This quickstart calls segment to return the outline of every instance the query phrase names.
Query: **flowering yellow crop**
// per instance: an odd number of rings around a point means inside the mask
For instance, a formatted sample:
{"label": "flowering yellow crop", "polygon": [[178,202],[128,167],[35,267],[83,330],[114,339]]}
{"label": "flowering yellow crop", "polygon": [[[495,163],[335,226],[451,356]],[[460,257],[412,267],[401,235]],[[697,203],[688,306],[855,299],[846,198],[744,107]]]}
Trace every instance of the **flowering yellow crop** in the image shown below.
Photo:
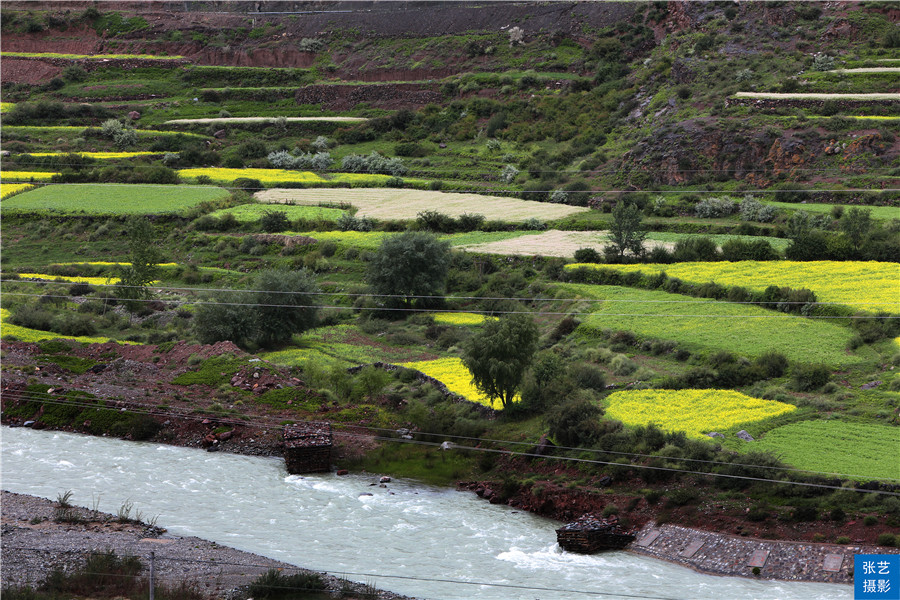
{"label": "flowering yellow crop", "polygon": [[341,245],[350,246],[357,248],[374,249],[378,247],[384,239],[392,234],[385,232],[369,232],[347,231],[325,231],[323,232],[312,232],[303,235],[309,235],[319,241],[327,241],[331,240]]}
{"label": "flowering yellow crop", "polygon": [[0,180],[5,181],[27,181],[31,180],[40,181],[45,181],[50,180],[53,176],[59,174],[54,172],[39,172],[17,171],[2,171],[0,174]]}
{"label": "flowering yellow crop", "polygon": [[473,325],[480,325],[484,322],[486,318],[494,318],[488,317],[482,314],[465,312],[438,312],[433,315],[435,323],[470,326]]}
{"label": "flowering yellow crop", "polygon": [[0,102],[0,113],[4,113],[9,111],[13,109],[15,107],[15,103],[4,102]]}
{"label": "flowering yellow crop", "polygon": [[731,390],[635,390],[615,392],[606,398],[606,415],[631,426],[654,424],[667,431],[684,431],[690,437],[699,438],[710,432],[727,430],[732,427],[751,423],[794,411],[797,407],[785,403],[754,398]]}
{"label": "flowering yellow crop", "polygon": [[216,183],[231,184],[236,178],[245,178],[256,179],[265,185],[292,182],[315,184],[323,184],[327,182],[315,173],[310,172],[279,169],[266,169],[248,168],[244,169],[226,168],[192,168],[178,170],[179,177],[188,180],[194,180],[200,176],[206,176]]}
{"label": "flowering yellow crop", "polygon": [[99,159],[106,159],[129,158],[140,156],[153,156],[163,154],[160,152],[138,151],[132,152],[77,152],[73,153],[59,152],[28,153],[28,155],[37,157],[56,156],[64,156],[70,154],[77,154],[84,157]]}
{"label": "flowering yellow crop", "polygon": [[367,185],[382,186],[394,177],[389,175],[377,174],[353,173],[336,173],[331,177],[331,181],[343,182],[347,183],[366,186]]}
{"label": "flowering yellow crop", "polygon": [[0,183],[0,200],[4,199],[8,197],[34,188],[34,185],[25,183],[21,184]]}
{"label": "flowering yellow crop", "polygon": [[[118,341],[108,337],[86,336],[68,336],[15,325],[6,323],[10,313],[8,309],[0,309],[0,333],[3,337],[10,336],[26,342],[36,342],[49,339],[70,339],[84,343],[104,343],[112,341]],[[128,341],[122,341],[121,343],[131,345],[141,345],[136,342]]]}
{"label": "flowering yellow crop", "polygon": [[[498,410],[503,408],[501,401],[497,398],[493,401],[479,392],[473,384],[471,374],[459,358],[445,358],[436,360],[404,363],[401,366],[419,371],[443,383],[450,391],[463,397],[470,401]],[[521,398],[517,395],[513,401],[518,402]]]}
{"label": "flowering yellow crop", "polygon": [[75,283],[84,283],[92,285],[113,285],[120,280],[106,277],[65,276],[31,273],[19,273],[20,278],[29,279],[38,279],[51,281],[58,280]]}
{"label": "flowering yellow crop", "polygon": [[843,304],[858,310],[900,312],[900,264],[884,262],[836,261],[742,261],[738,262],[688,262],[662,265],[658,264],[613,265],[581,264],[566,265],[567,270],[581,267],[614,269],[625,272],[636,271],[653,274],[664,271],[670,276],[689,282],[700,284],[712,281],[727,286],[741,286],[754,290],[761,291],[771,285],[810,289],[815,292],[819,301]]}

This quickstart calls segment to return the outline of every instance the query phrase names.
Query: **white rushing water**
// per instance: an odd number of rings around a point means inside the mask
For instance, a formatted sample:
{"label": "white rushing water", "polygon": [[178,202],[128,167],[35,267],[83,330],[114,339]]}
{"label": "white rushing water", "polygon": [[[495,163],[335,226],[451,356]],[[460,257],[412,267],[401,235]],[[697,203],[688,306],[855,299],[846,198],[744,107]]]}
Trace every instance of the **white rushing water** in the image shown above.
{"label": "white rushing water", "polygon": [[2,428],[2,470],[0,484],[6,490],[55,499],[60,492],[73,491],[72,503],[90,507],[98,494],[101,510],[114,513],[129,499],[148,518],[158,515],[158,524],[174,535],[193,535],[301,566],[329,572],[416,597],[434,599],[500,599],[665,598],[700,600],[828,600],[851,597],[851,586],[763,581],[703,575],[665,562],[625,552],[586,556],[561,552],[555,543],[556,522],[478,499],[474,494],[395,481],[384,488],[370,485],[376,476],[288,476],[281,459],[251,457],[64,433]]}

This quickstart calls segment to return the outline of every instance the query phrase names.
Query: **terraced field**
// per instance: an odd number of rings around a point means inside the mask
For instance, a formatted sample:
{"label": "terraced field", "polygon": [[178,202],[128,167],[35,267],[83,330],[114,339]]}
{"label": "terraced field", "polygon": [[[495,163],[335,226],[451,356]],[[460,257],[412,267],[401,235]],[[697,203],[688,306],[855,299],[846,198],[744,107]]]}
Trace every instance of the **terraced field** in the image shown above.
{"label": "terraced field", "polygon": [[196,124],[231,124],[254,123],[274,123],[282,119],[286,122],[343,122],[350,123],[367,121],[370,119],[358,117],[332,116],[324,117],[227,117],[207,118],[185,119],[177,119],[165,121],[163,125]]}
{"label": "terraced field", "polygon": [[721,433],[745,425],[792,412],[797,408],[791,404],[754,398],[731,390],[631,390],[615,392],[604,400],[607,416],[631,426],[645,426],[653,424],[667,431],[684,431],[689,437],[704,438],[712,431]]}
{"label": "terraced field", "polygon": [[845,475],[853,479],[889,479],[900,483],[900,463],[897,459],[897,450],[900,446],[900,427],[886,425],[823,420],[797,422],[772,429],[754,443],[758,450],[771,452],[798,468]]}
{"label": "terraced field", "polygon": [[218,200],[228,196],[228,192],[220,188],[165,185],[124,184],[60,184],[46,186],[20,194],[6,200],[2,204],[2,211],[16,210],[31,212],[44,212],[70,214],[106,214],[110,215],[175,213],[195,206],[203,202]]}
{"label": "terraced field", "polygon": [[211,216],[218,218],[227,215],[233,215],[238,222],[244,223],[257,221],[268,212],[278,211],[284,212],[289,220],[305,219],[312,220],[334,221],[347,211],[339,209],[314,206],[285,206],[273,207],[268,205],[248,204],[226,209],[222,209],[212,212]]}
{"label": "terraced field", "polygon": [[272,189],[259,192],[254,196],[262,203],[288,203],[314,205],[329,203],[336,205],[349,205],[358,208],[357,215],[379,219],[415,219],[419,212],[434,210],[455,217],[465,214],[482,214],[487,220],[498,219],[513,222],[521,222],[532,218],[551,220],[587,211],[588,208],[537,202],[502,197],[389,188],[361,188],[333,190]]}
{"label": "terraced field", "polygon": [[571,298],[598,301],[589,308],[585,305],[579,310],[591,312],[581,315],[582,323],[578,331],[591,337],[604,330],[628,330],[643,338],[672,340],[691,348],[711,353],[722,350],[755,358],[775,348],[792,361],[807,363],[821,363],[833,366],[857,364],[864,360],[863,356],[850,353],[845,349],[854,333],[849,328],[824,321],[793,316],[753,306],[699,299],[681,295],[622,287],[579,284],[561,284],[560,288]]}
{"label": "terraced field", "polygon": [[[482,253],[508,255],[549,256],[572,258],[577,250],[583,248],[591,248],[602,254],[603,247],[609,243],[608,233],[603,231],[567,231],[552,230],[544,232],[518,236],[512,239],[460,246],[465,250]],[[657,247],[672,249],[678,240],[701,236],[688,234],[652,232],[648,234],[644,245],[647,250]],[[720,245],[731,239],[740,239],[750,241],[764,239],[772,244],[777,249],[782,250],[789,244],[788,240],[778,238],[729,235],[704,235]]]}
{"label": "terraced field", "polygon": [[567,265],[566,269],[587,268],[609,268],[624,272],[639,272],[653,274],[663,272],[688,282],[703,284],[711,281],[728,286],[741,286],[760,292],[770,285],[787,286],[795,289],[806,288],[816,293],[818,301],[841,304],[860,310],[883,311],[900,314],[900,294],[897,289],[900,278],[900,264],[881,262],[833,261],[812,261],[806,262],[784,261],[742,261],[738,262],[693,262],[664,265],[658,264],[608,265],[575,264]]}

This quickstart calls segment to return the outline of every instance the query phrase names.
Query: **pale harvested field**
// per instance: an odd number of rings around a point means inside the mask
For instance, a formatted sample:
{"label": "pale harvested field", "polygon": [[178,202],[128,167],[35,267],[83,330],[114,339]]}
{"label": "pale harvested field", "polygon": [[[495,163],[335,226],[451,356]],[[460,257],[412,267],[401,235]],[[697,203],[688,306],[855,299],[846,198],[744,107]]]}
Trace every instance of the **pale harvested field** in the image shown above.
{"label": "pale harvested field", "polygon": [[889,100],[900,101],[900,93],[838,93],[834,94],[824,93],[773,93],[751,92],[738,92],[732,97],[739,98],[779,99],[814,100]]}
{"label": "pale harvested field", "polygon": [[431,210],[455,217],[466,213],[483,215],[487,220],[524,221],[533,218],[544,220],[554,220],[576,213],[589,211],[584,207],[580,207],[474,194],[455,193],[389,188],[323,189],[282,189],[274,188],[258,192],[254,195],[260,202],[317,205],[324,203],[351,205],[358,209],[357,215],[379,219],[415,219],[418,213]]}
{"label": "pale harvested field", "polygon": [[861,68],[839,69],[828,71],[829,73],[844,74],[878,73],[900,73],[900,67],[868,67],[866,68]]}
{"label": "pale harvested field", "polygon": [[[222,118],[177,119],[166,121],[162,124],[168,125],[177,124],[203,124],[218,123],[225,124],[274,122],[281,117],[224,117]],[[358,122],[367,121],[370,119],[358,117],[285,117],[286,122]]]}
{"label": "pale harvested field", "polygon": [[[468,251],[490,254],[515,255],[534,255],[572,258],[576,250],[583,248],[592,248],[602,254],[603,248],[609,241],[606,231],[595,231],[589,232],[551,230],[538,234],[521,236],[511,239],[488,243],[460,246],[456,248]],[[674,243],[645,240],[644,245],[648,251],[659,245],[670,249],[674,248]]]}

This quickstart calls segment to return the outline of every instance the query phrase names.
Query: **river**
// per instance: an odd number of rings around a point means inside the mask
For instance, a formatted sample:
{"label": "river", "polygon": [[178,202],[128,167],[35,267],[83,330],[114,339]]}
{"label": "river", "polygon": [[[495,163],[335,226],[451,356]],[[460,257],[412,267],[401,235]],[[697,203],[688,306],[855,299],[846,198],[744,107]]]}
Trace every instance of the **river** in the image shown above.
{"label": "river", "polygon": [[99,510],[114,513],[127,501],[174,535],[196,536],[308,568],[325,571],[419,598],[478,600],[617,598],[681,598],[695,600],[828,600],[851,597],[851,586],[765,581],[703,575],[675,565],[626,552],[586,556],[561,552],[555,543],[556,522],[478,499],[474,494],[395,480],[383,487],[369,485],[378,479],[371,475],[288,476],[281,459],[241,456],[149,443],[138,443],[73,434],[4,427],[0,432],[0,484],[5,490],[55,499],[60,492],[73,491],[72,503],[91,507],[99,495]]}

